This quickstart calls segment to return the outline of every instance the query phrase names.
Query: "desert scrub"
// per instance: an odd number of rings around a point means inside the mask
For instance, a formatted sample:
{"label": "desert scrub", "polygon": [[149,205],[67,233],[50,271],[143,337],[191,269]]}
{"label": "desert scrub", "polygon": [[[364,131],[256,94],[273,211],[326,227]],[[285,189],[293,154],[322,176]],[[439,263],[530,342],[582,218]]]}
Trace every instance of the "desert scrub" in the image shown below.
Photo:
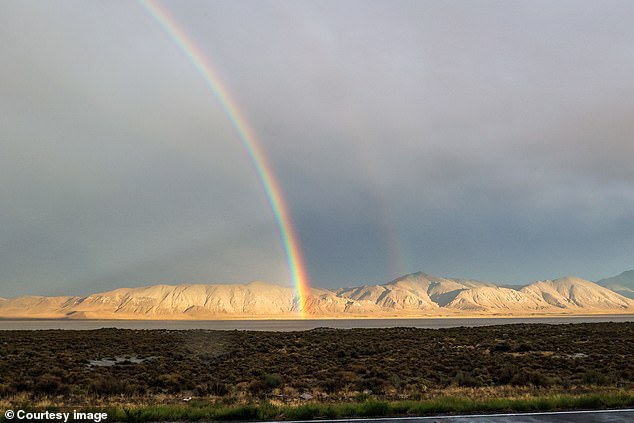
{"label": "desert scrub", "polygon": [[[355,401],[360,397],[381,401],[433,398],[455,389],[527,390],[539,394],[554,394],[634,388],[634,323],[556,324],[523,324],[465,328],[427,329],[405,328],[336,330],[322,329],[300,332],[265,332],[186,330],[129,330],[107,329],[91,331],[0,331],[0,400],[22,397],[35,401],[48,399],[59,405],[116,404],[123,395],[131,404],[179,403],[188,396],[211,403],[243,403],[279,399],[284,403],[294,403],[305,392],[322,401]],[[98,363],[124,357],[107,366]],[[125,357],[136,357],[143,360],[135,363]]]}

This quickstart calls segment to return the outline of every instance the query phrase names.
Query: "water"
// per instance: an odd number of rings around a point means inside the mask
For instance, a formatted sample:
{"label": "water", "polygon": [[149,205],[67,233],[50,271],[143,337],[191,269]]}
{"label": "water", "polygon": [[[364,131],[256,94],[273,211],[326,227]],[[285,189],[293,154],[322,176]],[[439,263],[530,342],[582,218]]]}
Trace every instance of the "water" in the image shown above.
{"label": "water", "polygon": [[139,364],[147,360],[151,360],[156,357],[152,357],[140,358],[135,355],[131,356],[116,356],[113,358],[104,358],[96,360],[91,360],[86,366],[90,368],[97,367],[111,367],[117,364],[123,363],[126,364]]}
{"label": "water", "polygon": [[359,328],[378,328],[401,327],[434,328],[486,326],[490,325],[532,323],[562,324],[573,323],[626,322],[634,322],[634,315],[602,315],[600,316],[549,317],[485,318],[436,318],[382,319],[342,319],[288,320],[226,320],[204,321],[171,321],[88,320],[0,320],[0,330],[43,330],[47,329],[88,330],[104,328],[139,329],[158,329],[181,330],[193,329],[224,330],[288,331],[295,331],[308,330],[320,327],[344,329]]}

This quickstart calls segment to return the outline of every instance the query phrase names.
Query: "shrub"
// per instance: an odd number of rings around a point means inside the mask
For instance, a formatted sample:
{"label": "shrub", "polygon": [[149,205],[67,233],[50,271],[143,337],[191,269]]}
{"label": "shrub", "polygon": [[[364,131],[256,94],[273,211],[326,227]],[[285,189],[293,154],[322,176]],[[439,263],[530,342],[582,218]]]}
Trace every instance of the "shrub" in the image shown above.
{"label": "shrub", "polygon": [[265,374],[263,377],[264,382],[268,388],[272,389],[280,386],[282,382],[282,377],[278,374]]}
{"label": "shrub", "polygon": [[167,389],[173,392],[180,392],[182,389],[181,381],[182,382],[181,378],[178,374],[172,373],[167,374],[163,374],[159,376],[156,382],[156,385],[162,388]]}
{"label": "shrub", "polygon": [[516,349],[517,352],[527,352],[532,351],[533,348],[528,344],[526,343],[521,343]]}
{"label": "shrub", "polygon": [[454,377],[453,382],[459,386],[466,387],[475,387],[482,386],[483,384],[481,379],[475,377],[469,372],[458,371]]}
{"label": "shrub", "polygon": [[330,394],[338,392],[344,388],[345,384],[343,380],[338,378],[329,378],[322,381],[319,385],[321,389]]}
{"label": "shrub", "polygon": [[394,374],[388,378],[389,383],[394,387],[397,388],[401,387],[403,383],[402,379],[398,375]]}
{"label": "shrub", "polygon": [[538,387],[549,387],[554,384],[554,380],[550,377],[544,374],[538,370],[527,372],[526,379],[528,383]]}
{"label": "shrub", "polygon": [[362,379],[359,384],[362,390],[368,390],[375,394],[383,394],[385,391],[385,385],[386,381],[384,379],[375,377],[369,377],[371,378]]}
{"label": "shrub", "polygon": [[493,346],[492,351],[495,352],[510,352],[512,349],[511,345],[507,343],[500,343]]}
{"label": "shrub", "polygon": [[134,390],[127,381],[118,379],[111,376],[107,376],[96,380],[92,382],[89,386],[89,392],[99,395],[128,394],[133,394]]}
{"label": "shrub", "polygon": [[585,383],[589,384],[598,385],[603,385],[608,383],[609,379],[606,375],[594,369],[590,369],[592,370],[588,370],[582,374],[582,379]]}
{"label": "shrub", "polygon": [[48,394],[55,394],[59,390],[61,381],[59,377],[54,376],[47,374],[38,378],[38,379],[33,388],[33,393]]}

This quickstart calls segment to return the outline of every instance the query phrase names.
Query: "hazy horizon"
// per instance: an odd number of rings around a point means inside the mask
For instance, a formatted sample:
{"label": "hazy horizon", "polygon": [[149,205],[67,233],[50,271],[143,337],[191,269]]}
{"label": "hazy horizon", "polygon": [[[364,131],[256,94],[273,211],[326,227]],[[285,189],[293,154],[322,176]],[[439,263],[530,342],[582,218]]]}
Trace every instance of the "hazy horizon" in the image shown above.
{"label": "hazy horizon", "polygon": [[[474,279],[501,284],[523,284],[570,274],[595,282],[634,268],[634,122],[631,117],[634,104],[634,3],[625,1],[510,2],[485,0],[449,2],[377,1],[317,1],[157,2],[216,71],[232,100],[244,115],[279,184],[301,246],[311,284],[323,288],[383,283],[419,270],[437,276]],[[223,109],[188,56],[140,3],[95,1],[82,8],[75,2],[0,1],[0,126],[3,140],[0,144],[0,297],[27,295],[81,295],[143,285],[193,283],[246,283],[255,279],[291,286],[290,274],[277,225],[256,170]]]}

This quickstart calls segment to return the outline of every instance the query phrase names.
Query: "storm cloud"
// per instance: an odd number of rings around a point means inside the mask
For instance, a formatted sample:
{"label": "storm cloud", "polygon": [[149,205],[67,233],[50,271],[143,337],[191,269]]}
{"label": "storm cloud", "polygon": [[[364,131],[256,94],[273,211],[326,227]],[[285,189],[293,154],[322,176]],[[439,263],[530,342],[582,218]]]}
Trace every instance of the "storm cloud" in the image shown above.
{"label": "storm cloud", "polygon": [[[161,2],[218,72],[255,133],[270,162],[287,200],[313,284],[326,287],[383,282],[411,271],[508,283],[523,283],[570,274],[594,280],[634,268],[634,119],[634,4],[624,1],[503,2],[353,1]],[[0,240],[0,296],[84,293],[145,284],[246,282],[257,279],[289,284],[290,277],[274,218],[255,171],[221,107],[185,55],[141,5],[131,2],[5,2],[0,2]]]}

